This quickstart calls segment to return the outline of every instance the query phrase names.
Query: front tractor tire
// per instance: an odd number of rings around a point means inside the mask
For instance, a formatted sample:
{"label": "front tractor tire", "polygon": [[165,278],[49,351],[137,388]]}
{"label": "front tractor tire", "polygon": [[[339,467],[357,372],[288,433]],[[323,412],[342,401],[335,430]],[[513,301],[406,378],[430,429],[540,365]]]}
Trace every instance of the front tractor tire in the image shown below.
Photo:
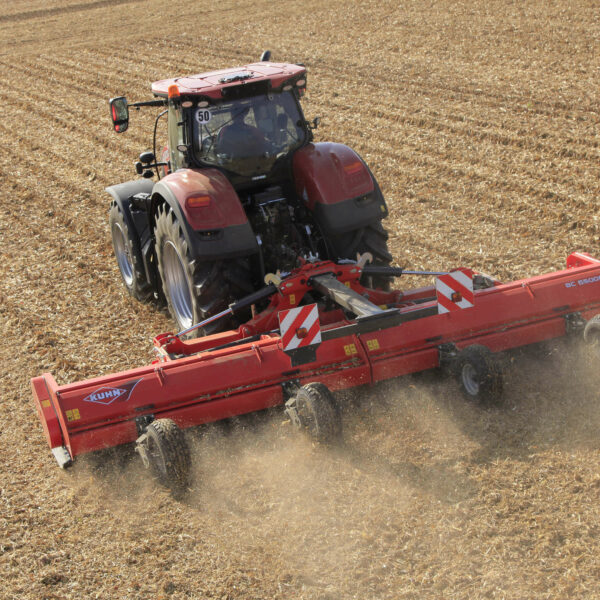
{"label": "front tractor tire", "polygon": [[109,225],[116,259],[123,282],[129,294],[138,300],[144,302],[151,300],[153,296],[153,291],[147,280],[143,265],[140,244],[136,234],[127,222],[117,203],[113,201],[109,214]]}
{"label": "front tractor tire", "polygon": [[[159,206],[154,229],[158,269],[169,310],[179,329],[184,330],[219,312],[227,309],[229,304],[253,291],[249,271],[245,259],[204,261],[196,260],[189,247],[177,218],[168,205],[164,204]],[[229,328],[235,325],[229,316],[190,333],[195,336],[206,335]]]}

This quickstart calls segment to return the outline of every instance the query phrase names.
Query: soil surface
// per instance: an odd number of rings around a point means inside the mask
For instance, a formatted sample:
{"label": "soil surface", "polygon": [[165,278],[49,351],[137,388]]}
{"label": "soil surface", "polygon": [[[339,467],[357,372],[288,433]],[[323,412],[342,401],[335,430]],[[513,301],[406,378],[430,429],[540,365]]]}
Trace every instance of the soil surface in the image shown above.
{"label": "soil surface", "polygon": [[[150,99],[151,81],[251,62],[269,47],[276,60],[305,63],[309,72],[305,114],[323,117],[316,139],[344,142],[361,153],[379,180],[391,211],[387,224],[396,265],[435,270],[465,265],[507,280],[561,268],[572,250],[600,255],[600,96],[600,5],[596,0],[565,2],[447,1],[269,2],[265,1],[174,2],[127,0],[12,0],[0,9],[1,191],[0,350],[0,599],[124,598],[308,599],[543,599],[600,597],[600,417],[597,366],[577,343],[545,346],[534,355],[514,355],[508,369],[505,406],[485,409],[465,403],[454,382],[421,376],[383,385],[344,400],[345,444],[333,449],[314,445],[294,433],[279,410],[192,433],[195,484],[188,498],[179,502],[147,478],[141,464],[117,452],[82,460],[66,473],[56,467],[31,402],[30,378],[50,370],[60,384],[149,363],[152,336],[173,327],[167,316],[128,297],[121,283],[107,228],[109,199],[103,187],[134,178],[133,162],[151,143],[154,109],[133,113],[129,132],[117,137],[109,121],[107,98],[125,94],[132,100]],[[404,288],[422,284],[406,277]]]}

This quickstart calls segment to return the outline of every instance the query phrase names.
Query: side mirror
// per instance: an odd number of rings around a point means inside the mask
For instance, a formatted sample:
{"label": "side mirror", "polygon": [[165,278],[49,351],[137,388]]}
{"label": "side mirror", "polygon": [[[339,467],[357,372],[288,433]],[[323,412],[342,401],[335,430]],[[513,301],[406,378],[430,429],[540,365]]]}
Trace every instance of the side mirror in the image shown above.
{"label": "side mirror", "polygon": [[129,119],[129,113],[127,101],[125,97],[117,97],[109,100],[109,102],[114,129],[117,133],[121,133],[127,130]]}
{"label": "side mirror", "polygon": [[271,51],[269,50],[265,50],[262,54],[260,60],[260,62],[266,62],[270,61],[271,55]]}

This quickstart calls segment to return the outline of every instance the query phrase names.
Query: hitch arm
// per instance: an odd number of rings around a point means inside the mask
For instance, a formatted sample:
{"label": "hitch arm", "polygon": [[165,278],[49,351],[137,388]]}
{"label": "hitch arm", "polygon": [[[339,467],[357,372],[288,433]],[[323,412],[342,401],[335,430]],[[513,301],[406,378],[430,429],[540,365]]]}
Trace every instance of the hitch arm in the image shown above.
{"label": "hitch arm", "polygon": [[173,337],[179,338],[197,329],[205,326],[224,317],[234,313],[271,296],[278,290],[274,285],[270,284],[259,290],[229,305],[229,308],[206,319],[198,323],[193,325],[189,328],[179,332]]}
{"label": "hitch arm", "polygon": [[367,265],[363,267],[362,271],[365,275],[369,275],[391,277],[399,277],[403,275],[409,275],[438,276],[447,274],[447,271],[442,272],[432,271],[421,271],[407,270],[403,268],[397,267],[371,265]]}

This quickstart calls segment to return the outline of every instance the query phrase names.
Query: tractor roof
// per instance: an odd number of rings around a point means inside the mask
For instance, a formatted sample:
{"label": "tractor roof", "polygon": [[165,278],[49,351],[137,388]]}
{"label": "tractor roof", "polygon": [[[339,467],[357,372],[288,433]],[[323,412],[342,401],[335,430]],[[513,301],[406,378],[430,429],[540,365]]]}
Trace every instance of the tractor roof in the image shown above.
{"label": "tractor roof", "polygon": [[305,67],[300,65],[283,63],[260,62],[239,67],[199,74],[158,81],[152,84],[152,92],[157,96],[162,96],[166,97],[170,86],[177,85],[180,95],[201,95],[219,99],[223,97],[222,90],[226,88],[255,82],[271,80],[271,88],[276,88],[291,78],[300,76],[305,71]]}

